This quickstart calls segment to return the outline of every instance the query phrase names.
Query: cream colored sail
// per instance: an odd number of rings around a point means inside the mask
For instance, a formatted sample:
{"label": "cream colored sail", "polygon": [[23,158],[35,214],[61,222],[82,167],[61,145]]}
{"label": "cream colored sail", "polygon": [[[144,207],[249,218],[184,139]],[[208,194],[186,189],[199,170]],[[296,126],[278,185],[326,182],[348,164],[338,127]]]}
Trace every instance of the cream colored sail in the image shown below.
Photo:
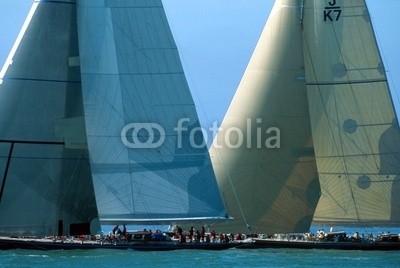
{"label": "cream colored sail", "polygon": [[218,183],[229,212],[235,219],[227,224],[215,226],[217,231],[256,233],[296,232],[308,231],[319,196],[319,187],[316,166],[313,152],[303,65],[301,19],[302,14],[301,1],[295,0],[278,0],[275,4],[252,57],[234,97],[211,149],[212,162],[215,170]]}
{"label": "cream colored sail", "polygon": [[364,0],[324,0],[305,1],[304,18],[304,47],[306,78],[313,138],[322,194],[315,214],[314,223],[331,224],[365,224],[380,225],[399,224],[400,220],[400,141],[398,123],[392,103],[384,68],[375,39],[370,16]]}

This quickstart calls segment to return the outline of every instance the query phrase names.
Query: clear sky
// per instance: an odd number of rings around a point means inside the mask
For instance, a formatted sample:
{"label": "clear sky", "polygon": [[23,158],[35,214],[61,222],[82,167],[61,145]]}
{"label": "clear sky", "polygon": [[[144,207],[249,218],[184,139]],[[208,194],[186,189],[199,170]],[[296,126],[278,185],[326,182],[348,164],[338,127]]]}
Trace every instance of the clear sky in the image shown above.
{"label": "clear sky", "polygon": [[[215,120],[220,124],[236,89],[274,2],[274,0],[163,0],[180,53],[188,81],[194,97],[203,126],[209,128]],[[370,11],[387,72],[394,102],[400,112],[400,0],[366,0]],[[28,12],[33,0],[0,0],[0,65],[2,66]]]}

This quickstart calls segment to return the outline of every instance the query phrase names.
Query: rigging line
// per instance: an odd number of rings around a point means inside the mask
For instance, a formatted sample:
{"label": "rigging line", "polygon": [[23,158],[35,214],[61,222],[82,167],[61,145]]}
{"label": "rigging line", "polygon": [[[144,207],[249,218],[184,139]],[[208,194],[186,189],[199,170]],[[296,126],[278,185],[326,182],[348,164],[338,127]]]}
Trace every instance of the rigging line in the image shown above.
{"label": "rigging line", "polygon": [[[74,169],[69,179],[67,187],[64,189],[63,190],[63,195],[62,195],[60,200],[56,207],[58,212],[60,208],[60,207],[68,193],[72,182],[76,172],[82,160],[82,154],[83,150],[81,150],[79,157],[76,162]],[[56,221],[58,216],[57,215],[56,216],[57,212],[55,214],[54,212],[54,217],[53,219],[55,223]],[[54,232],[53,235],[56,236],[56,232],[57,228],[53,228]]]}
{"label": "rigging line", "polygon": [[[263,225],[266,220],[267,219],[263,218],[259,221],[259,223],[256,228],[254,233],[259,233],[260,227],[261,229]],[[268,215],[270,211],[270,209],[268,209],[266,214]],[[251,232],[251,229],[250,230]]]}
{"label": "rigging line", "polygon": [[79,157],[76,162],[74,169],[69,179],[67,187],[66,187],[64,192],[63,190],[63,194],[57,206],[57,208],[60,208],[61,204],[64,200],[68,192],[69,192],[70,186],[77,170],[78,169],[78,165],[80,165],[83,157],[83,148],[80,153]]}
{"label": "rigging line", "polygon": [[[251,230],[251,226],[250,226],[244,213],[244,211],[239,200],[238,195],[232,181],[228,168],[227,169],[223,158],[223,156],[219,157],[219,154],[216,150],[216,154],[217,160],[220,166],[222,166],[226,173],[229,181],[229,183],[233,191],[237,204],[238,204],[241,215],[246,224],[246,227],[250,230]],[[225,203],[224,200],[223,202]]]}
{"label": "rigging line", "polygon": [[[210,123],[210,117],[207,112],[201,98],[201,95],[196,82],[193,77],[186,59],[185,53],[180,53],[183,51],[182,47],[179,42],[180,38],[178,34],[179,31],[175,30],[174,20],[168,19],[167,15],[167,20],[171,29],[173,37],[178,37],[174,38],[176,47],[177,47],[177,52],[179,56],[181,63],[183,69],[184,66],[184,74],[188,83],[188,85],[190,92],[194,92],[197,101],[193,101],[196,108],[197,108],[196,102],[198,103],[200,108],[201,115],[205,118],[201,121],[199,117],[199,122],[203,121],[203,124],[200,123],[200,126],[206,124]],[[165,5],[164,9],[166,12],[166,16],[169,12],[167,6],[169,5]],[[211,143],[207,144],[208,148],[211,146]],[[173,17],[171,14],[169,17]],[[207,139],[205,143],[208,143]]]}
{"label": "rigging line", "polygon": [[8,175],[8,173],[11,161],[13,151],[14,147],[14,143],[11,143],[9,150],[7,161],[5,169],[1,186],[0,193],[0,204],[2,199],[5,187],[6,182]]}
{"label": "rigging line", "polygon": [[[129,166],[129,176],[130,184],[129,184],[131,192],[131,200],[130,204],[131,206],[131,210],[134,215],[135,212],[135,206],[134,189],[135,185],[134,184],[134,177],[133,179],[134,174],[132,170],[130,163]],[[130,149],[126,148],[127,150],[128,158],[129,160],[129,150]]]}
{"label": "rigging line", "polygon": [[[198,119],[200,124],[200,126],[206,124],[206,125],[210,123],[210,117],[207,112],[201,98],[201,93],[200,95],[199,90],[195,80],[189,70],[189,65],[187,62],[185,55],[181,53],[179,53],[181,60],[183,66],[187,66],[185,73],[186,80],[191,82],[189,88],[190,92],[194,91],[196,98],[200,108],[200,111],[203,117],[204,117],[203,124],[200,123],[200,118]],[[206,144],[209,149],[210,145],[211,144],[207,144],[209,140],[205,140]],[[194,99],[192,100],[195,106],[195,110],[197,111],[196,106]]]}
{"label": "rigging line", "polygon": [[[399,94],[396,89],[394,79],[390,71],[389,71],[385,69],[384,70],[386,77],[386,81],[388,84],[388,77],[390,77],[390,82],[393,87],[389,87],[389,91],[393,93],[390,96],[392,102],[393,108],[397,118],[396,108],[395,101],[394,103],[392,96],[394,91],[396,97],[397,103],[398,104],[400,104],[400,98]],[[373,34],[376,43],[378,47],[379,57],[380,55],[381,62],[383,62],[382,60],[383,58],[385,63],[389,62],[386,57],[385,50],[381,49],[379,49],[383,46],[381,45],[382,43],[378,32],[374,29]],[[369,11],[368,7],[367,6],[367,10],[370,17],[371,25],[373,25],[374,20]],[[400,113],[400,109],[398,112]]]}
{"label": "rigging line", "polygon": [[304,11],[305,5],[304,7],[305,3],[305,0],[302,0],[300,6],[300,24],[302,28],[303,26]]}
{"label": "rigging line", "polygon": [[[206,110],[201,98],[201,94],[199,94],[198,86],[197,85],[195,80],[191,74],[188,67],[187,67],[185,73],[184,71],[185,75],[187,81],[190,81],[191,86],[188,85],[190,93],[192,88],[196,96],[196,98],[199,104],[201,113],[204,118],[205,122],[204,121],[202,125],[200,122],[200,118],[198,119],[200,124],[200,126],[206,124],[210,123],[210,118]],[[186,58],[183,53],[178,53],[181,59],[182,65],[185,66],[189,66],[189,64],[187,64]],[[209,149],[210,145],[211,144],[207,144],[209,140],[205,140],[206,144]],[[193,98],[193,102],[195,106],[195,110],[197,111],[196,106],[194,99]]]}
{"label": "rigging line", "polygon": [[[391,78],[390,79],[390,84],[393,85],[389,87],[389,91],[392,92],[391,96],[392,94],[393,96],[393,92],[396,97],[396,102],[393,101],[393,99],[392,99],[394,108],[396,115],[396,117],[398,117],[397,115],[400,114],[400,96],[396,88],[395,80],[391,72],[389,71],[387,71],[387,77]],[[384,61],[387,62],[387,60]],[[394,104],[397,103],[397,105]]]}

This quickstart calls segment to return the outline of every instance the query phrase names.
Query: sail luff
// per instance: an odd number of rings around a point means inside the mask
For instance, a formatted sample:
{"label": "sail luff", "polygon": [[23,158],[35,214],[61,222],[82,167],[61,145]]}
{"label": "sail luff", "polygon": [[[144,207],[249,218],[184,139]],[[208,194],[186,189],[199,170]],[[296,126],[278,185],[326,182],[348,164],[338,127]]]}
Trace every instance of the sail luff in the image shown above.
{"label": "sail luff", "polygon": [[17,49],[33,17],[39,4],[38,2],[34,3],[33,4],[24,22],[15,42],[14,43],[9,54],[8,55],[4,64],[1,70],[0,71],[0,84],[4,83],[3,82],[3,79],[9,67],[12,63],[12,60],[15,55]]}

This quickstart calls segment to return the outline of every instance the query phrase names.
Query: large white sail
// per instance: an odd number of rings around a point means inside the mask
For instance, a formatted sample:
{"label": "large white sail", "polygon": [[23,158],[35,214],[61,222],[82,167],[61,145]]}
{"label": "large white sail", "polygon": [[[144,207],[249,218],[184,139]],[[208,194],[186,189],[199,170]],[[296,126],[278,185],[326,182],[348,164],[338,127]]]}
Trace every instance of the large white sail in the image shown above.
{"label": "large white sail", "polygon": [[229,213],[234,217],[233,221],[223,225],[218,225],[215,229],[229,232],[264,233],[289,232],[303,232],[309,229],[320,192],[312,144],[303,60],[302,34],[301,23],[302,15],[301,0],[278,0],[275,4],[238,88],[227,112],[210,152],[219,185]]}
{"label": "large white sail", "polygon": [[85,138],[79,64],[76,64],[78,52],[75,4],[73,0],[65,1],[38,1],[34,3],[22,30],[1,72],[0,91],[0,233],[4,235],[62,235],[85,234],[97,232],[100,227],[97,219],[97,213]]}
{"label": "large white sail", "polygon": [[311,123],[322,195],[315,214],[314,222],[324,224],[391,225],[400,223],[400,139],[398,121],[392,103],[384,68],[376,42],[369,13],[364,0],[307,0],[304,6],[304,49],[306,74]]}
{"label": "large white sail", "polygon": [[201,131],[194,104],[183,71],[176,46],[165,15],[161,0],[147,0],[125,1],[117,0],[95,1],[78,0],[78,22],[85,115],[90,158],[100,219],[104,223],[137,223],[141,222],[164,223],[186,220],[225,218],[226,212],[220,196],[208,153]]}

